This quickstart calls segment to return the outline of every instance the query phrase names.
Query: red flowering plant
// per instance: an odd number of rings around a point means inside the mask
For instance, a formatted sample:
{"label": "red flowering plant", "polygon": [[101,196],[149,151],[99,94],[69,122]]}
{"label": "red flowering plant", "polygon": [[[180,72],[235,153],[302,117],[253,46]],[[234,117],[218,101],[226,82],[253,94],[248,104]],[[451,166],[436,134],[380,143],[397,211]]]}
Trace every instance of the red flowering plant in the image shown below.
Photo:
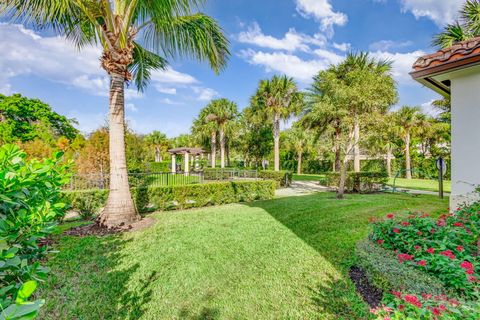
{"label": "red flowering plant", "polygon": [[394,292],[385,296],[384,301],[386,303],[379,307],[371,310],[371,312],[376,319],[414,319],[435,320],[458,319],[480,319],[480,310],[478,300],[472,301],[462,301],[450,298],[445,295],[433,295],[427,294],[419,295],[407,294],[399,292]]}
{"label": "red flowering plant", "polygon": [[480,288],[480,268],[479,245],[480,215],[480,203],[468,207],[460,208],[455,212],[441,215],[437,220],[425,214],[413,214],[404,219],[398,219],[392,214],[387,215],[385,219],[372,222],[373,226],[372,240],[385,249],[394,251],[397,255],[399,262],[411,265],[437,277],[449,288],[453,289],[457,294],[472,297]]}

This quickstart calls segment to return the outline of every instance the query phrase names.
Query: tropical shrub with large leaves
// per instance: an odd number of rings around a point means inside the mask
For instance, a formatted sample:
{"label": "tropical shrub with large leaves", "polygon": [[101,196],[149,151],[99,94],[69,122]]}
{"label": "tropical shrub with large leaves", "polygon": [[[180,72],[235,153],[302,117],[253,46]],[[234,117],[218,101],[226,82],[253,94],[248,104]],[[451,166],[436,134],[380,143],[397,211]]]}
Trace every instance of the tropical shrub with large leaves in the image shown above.
{"label": "tropical shrub with large leaves", "polygon": [[48,269],[42,266],[39,260],[49,252],[48,247],[41,241],[54,230],[57,221],[64,215],[65,207],[60,198],[61,187],[69,181],[69,164],[62,163],[61,153],[57,153],[53,158],[41,160],[26,160],[26,154],[15,145],[5,145],[0,148],[0,319],[34,319],[44,301],[40,299],[33,301],[29,299],[36,289],[39,281],[43,281],[47,277]]}

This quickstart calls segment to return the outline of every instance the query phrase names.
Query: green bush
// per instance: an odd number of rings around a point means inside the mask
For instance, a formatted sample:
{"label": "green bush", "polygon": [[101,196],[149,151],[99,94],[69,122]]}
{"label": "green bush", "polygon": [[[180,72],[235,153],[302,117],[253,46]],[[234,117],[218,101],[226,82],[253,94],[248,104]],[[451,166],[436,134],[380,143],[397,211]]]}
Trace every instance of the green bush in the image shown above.
{"label": "green bush", "polygon": [[62,197],[63,201],[69,205],[71,209],[77,210],[81,217],[86,220],[93,218],[105,204],[108,197],[108,190],[90,190],[70,191],[66,191],[62,192]]}
{"label": "green bush", "polygon": [[395,254],[384,249],[369,240],[365,240],[357,243],[356,250],[357,263],[365,272],[368,278],[371,283],[385,292],[398,291],[420,294],[424,293],[439,294],[447,293],[448,291],[443,285],[441,281],[418,270],[411,266],[406,265],[399,262]]}
{"label": "green bush", "polygon": [[[276,185],[275,181],[241,181],[235,182],[220,182],[191,185],[163,187],[132,188],[133,197],[137,207],[140,212],[147,212],[159,210],[171,210],[203,207],[208,206],[250,201],[272,199],[275,193]],[[97,209],[104,205],[108,196],[108,190],[85,190],[83,191],[72,191],[64,192],[64,198],[66,202],[70,204],[72,209],[81,210],[80,206],[87,202],[96,204]]]}
{"label": "green bush", "polygon": [[49,252],[47,246],[40,246],[38,242],[54,231],[57,222],[65,213],[65,204],[61,202],[60,189],[69,179],[67,173],[68,167],[60,162],[61,154],[58,153],[51,159],[25,161],[27,155],[16,146],[10,145],[4,145],[0,150],[0,319],[32,319],[36,317],[44,301],[40,299],[33,301],[28,300],[37,288],[37,281],[46,279],[48,270],[40,264],[41,259]]}
{"label": "green bush", "polygon": [[[388,182],[388,174],[385,172],[348,172],[346,178],[345,189],[347,192],[366,193],[377,191],[380,187]],[[340,173],[335,172],[331,172],[326,174],[326,184],[331,187],[338,187],[340,179]]]}
{"label": "green bush", "polygon": [[145,170],[148,172],[160,173],[161,172],[171,172],[171,166],[170,168],[171,162],[172,161],[165,161],[161,162],[150,162],[145,165]]}
{"label": "green bush", "polygon": [[258,176],[259,178],[269,180],[273,180],[277,182],[277,186],[283,187],[287,187],[291,185],[292,179],[293,177],[292,172],[288,171],[280,171],[266,170],[262,170],[264,171],[259,171]]}

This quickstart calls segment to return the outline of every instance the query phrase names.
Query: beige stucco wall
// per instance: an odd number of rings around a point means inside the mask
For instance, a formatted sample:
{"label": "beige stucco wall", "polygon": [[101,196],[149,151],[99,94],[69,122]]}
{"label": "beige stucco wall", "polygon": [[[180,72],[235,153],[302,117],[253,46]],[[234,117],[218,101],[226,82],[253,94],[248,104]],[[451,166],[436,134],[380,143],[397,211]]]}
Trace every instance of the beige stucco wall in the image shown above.
{"label": "beige stucco wall", "polygon": [[452,179],[451,208],[454,209],[462,204],[471,202],[479,199],[478,195],[475,191],[475,186],[480,186],[480,72],[467,72],[458,73],[451,79],[452,117]]}

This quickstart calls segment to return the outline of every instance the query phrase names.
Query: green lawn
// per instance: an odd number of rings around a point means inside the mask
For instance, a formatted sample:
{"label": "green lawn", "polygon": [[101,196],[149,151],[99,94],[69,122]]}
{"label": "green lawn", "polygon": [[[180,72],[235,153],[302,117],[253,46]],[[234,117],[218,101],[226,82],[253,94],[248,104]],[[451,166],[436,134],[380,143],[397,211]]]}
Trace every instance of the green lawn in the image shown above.
{"label": "green lawn", "polygon": [[348,195],[346,200],[338,202],[330,192],[311,195],[185,211],[160,213],[153,215],[158,222],[151,229],[103,238],[92,237],[76,238],[65,236],[59,237],[56,247],[60,252],[47,263],[52,270],[50,279],[40,294],[47,299],[41,319],[262,319],[362,319],[368,314],[368,308],[357,295],[347,275],[349,266],[353,263],[354,243],[368,235],[368,217],[415,209],[436,214],[447,209],[447,203],[432,196],[414,197],[400,194]]}
{"label": "green lawn", "polygon": [[293,180],[296,181],[322,181],[325,179],[325,175],[306,174],[300,174],[302,175],[294,174],[293,176]]}
{"label": "green lawn", "polygon": [[[401,178],[397,178],[395,181],[395,186],[398,188],[404,188],[409,189],[420,190],[433,191],[438,192],[439,186],[438,180],[414,179],[409,180]],[[451,181],[444,181],[444,192],[451,192]],[[394,180],[392,177],[389,181],[389,185],[393,186]]]}

